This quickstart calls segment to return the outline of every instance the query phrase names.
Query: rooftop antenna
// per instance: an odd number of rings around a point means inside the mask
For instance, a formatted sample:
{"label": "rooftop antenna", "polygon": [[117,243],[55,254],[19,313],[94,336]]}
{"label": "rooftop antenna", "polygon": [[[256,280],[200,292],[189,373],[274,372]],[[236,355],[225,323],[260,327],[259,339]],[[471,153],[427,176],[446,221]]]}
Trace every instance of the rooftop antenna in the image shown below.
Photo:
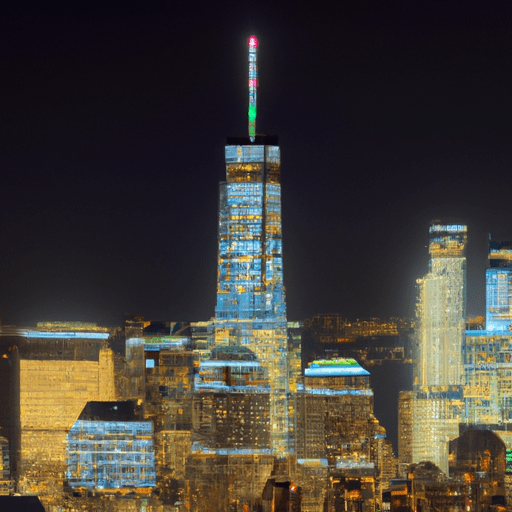
{"label": "rooftop antenna", "polygon": [[257,65],[257,55],[258,41],[256,35],[251,35],[248,40],[249,54],[249,78],[248,82],[249,86],[249,96],[248,119],[249,138],[251,142],[255,142],[256,128],[256,115],[257,93],[258,78]]}

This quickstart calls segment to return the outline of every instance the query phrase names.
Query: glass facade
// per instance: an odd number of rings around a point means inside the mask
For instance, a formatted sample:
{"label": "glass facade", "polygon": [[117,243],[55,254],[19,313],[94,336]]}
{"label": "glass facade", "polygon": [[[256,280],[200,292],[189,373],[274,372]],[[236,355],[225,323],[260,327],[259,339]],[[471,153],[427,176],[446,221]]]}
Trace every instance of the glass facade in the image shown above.
{"label": "glass facade", "polygon": [[498,331],[505,332],[511,331],[512,325],[512,242],[499,242],[491,240],[489,250],[489,262],[490,266],[486,271],[486,330],[494,332]]}
{"label": "glass facade", "polygon": [[68,470],[66,475],[71,488],[90,489],[104,489],[143,488],[154,487],[156,482],[153,442],[153,430],[151,422],[91,421],[84,421],[80,420],[75,422],[67,437],[67,456]]}
{"label": "glass facade", "polygon": [[416,331],[418,350],[415,368],[415,392],[412,396],[411,410],[412,414],[412,431],[410,435],[410,456],[415,464],[425,459],[432,461],[444,472],[448,473],[448,442],[458,435],[458,425],[463,416],[462,386],[464,382],[463,346],[465,323],[466,271],[465,251],[467,243],[467,227],[462,225],[444,225],[435,223],[429,228],[429,252],[430,256],[429,271],[422,279],[418,280],[417,327]]}
{"label": "glass facade", "polygon": [[416,367],[416,383],[421,386],[458,385],[463,383],[462,343],[464,334],[466,283],[466,264],[465,251],[467,240],[467,226],[434,224],[430,228],[430,236],[429,251],[430,255],[429,272],[423,279],[418,280],[419,295],[417,309],[419,355]]}
{"label": "glass facade", "polygon": [[464,349],[465,374],[466,378],[465,392],[466,408],[466,419],[468,423],[477,424],[503,424],[512,422],[512,336],[503,333],[478,330],[476,331],[467,331]]}
{"label": "glass facade", "polygon": [[463,350],[465,373],[466,422],[474,424],[501,425],[512,423],[512,246],[512,242],[502,242],[489,240],[489,267],[486,271],[486,330],[467,330]]}
{"label": "glass facade", "polygon": [[217,301],[215,323],[215,341],[217,345],[243,346],[253,351],[267,375],[271,391],[270,424],[272,450],[279,456],[285,456],[289,451],[287,330],[285,295],[283,280],[280,168],[280,149],[275,138],[267,139],[257,136],[264,143],[251,145],[248,138],[246,144],[227,144],[225,151],[227,180],[220,185]]}
{"label": "glass facade", "polygon": [[414,394],[412,405],[413,426],[411,444],[412,458],[414,463],[428,460],[435,463],[447,476],[448,466],[449,441],[455,439],[459,434],[459,425],[464,413],[464,406],[462,388],[458,386],[435,386],[424,388]]}
{"label": "glass facade", "polygon": [[211,360],[202,362],[197,376],[195,385],[197,392],[194,399],[194,430],[198,439],[192,450],[204,453],[231,454],[270,454],[269,416],[270,408],[269,389],[258,361],[233,361]]}

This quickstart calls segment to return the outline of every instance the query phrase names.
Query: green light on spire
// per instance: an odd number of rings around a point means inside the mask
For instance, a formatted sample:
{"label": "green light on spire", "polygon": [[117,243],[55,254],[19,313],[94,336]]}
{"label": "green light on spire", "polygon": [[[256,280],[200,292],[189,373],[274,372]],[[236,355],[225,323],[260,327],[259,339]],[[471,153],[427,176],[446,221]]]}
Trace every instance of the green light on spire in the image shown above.
{"label": "green light on spire", "polygon": [[249,122],[254,122],[256,119],[256,105],[250,104],[249,103],[249,108],[248,112]]}

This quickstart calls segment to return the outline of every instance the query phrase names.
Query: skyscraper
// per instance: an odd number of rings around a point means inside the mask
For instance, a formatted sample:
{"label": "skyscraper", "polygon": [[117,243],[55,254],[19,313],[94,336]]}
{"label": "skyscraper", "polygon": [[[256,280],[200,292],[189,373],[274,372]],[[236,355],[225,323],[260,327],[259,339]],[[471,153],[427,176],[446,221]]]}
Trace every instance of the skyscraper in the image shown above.
{"label": "skyscraper", "polygon": [[419,358],[417,365],[416,383],[421,386],[458,385],[463,383],[462,345],[464,333],[466,285],[466,266],[465,249],[467,241],[467,227],[462,225],[442,225],[434,223],[429,229],[430,237],[429,248],[430,258],[428,275],[418,281],[419,295],[417,314],[418,325]]}
{"label": "skyscraper", "polygon": [[465,390],[466,412],[466,422],[476,424],[508,424],[512,422],[512,271],[512,242],[495,241],[489,240],[489,266],[486,270],[486,330],[466,330],[464,353],[466,384]]}
{"label": "skyscraper", "polygon": [[489,267],[486,271],[486,330],[494,332],[500,331],[510,332],[512,328],[512,242],[502,242],[489,240]]}
{"label": "skyscraper", "polygon": [[258,43],[254,35],[249,40],[249,137],[228,138],[225,149],[226,181],[220,184],[217,301],[215,312],[215,345],[242,346],[251,350],[267,373],[270,387],[270,442],[273,453],[277,456],[285,456],[289,453],[287,327],[285,297],[283,278],[280,167],[280,150],[277,137],[255,135],[256,111],[257,63],[256,54]]}
{"label": "skyscraper", "polygon": [[463,414],[462,386],[464,382],[463,350],[466,288],[466,264],[465,251],[467,240],[467,227],[462,225],[442,225],[435,222],[429,229],[430,236],[429,247],[430,258],[429,271],[426,276],[418,281],[417,326],[417,336],[418,348],[415,370],[415,392],[412,397],[412,431],[410,452],[414,463],[424,460],[430,460],[447,474],[448,470],[448,442],[458,435],[458,426]]}

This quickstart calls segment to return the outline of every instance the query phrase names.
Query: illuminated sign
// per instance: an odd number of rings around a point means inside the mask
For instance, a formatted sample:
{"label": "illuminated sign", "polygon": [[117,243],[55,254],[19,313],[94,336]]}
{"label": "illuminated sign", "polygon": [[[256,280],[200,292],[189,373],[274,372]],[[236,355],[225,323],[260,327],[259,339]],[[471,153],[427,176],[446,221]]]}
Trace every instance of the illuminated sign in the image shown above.
{"label": "illuminated sign", "polygon": [[450,233],[463,232],[467,232],[467,226],[463,225],[436,225],[438,224],[431,226],[429,230],[431,233],[434,232],[446,232]]}

